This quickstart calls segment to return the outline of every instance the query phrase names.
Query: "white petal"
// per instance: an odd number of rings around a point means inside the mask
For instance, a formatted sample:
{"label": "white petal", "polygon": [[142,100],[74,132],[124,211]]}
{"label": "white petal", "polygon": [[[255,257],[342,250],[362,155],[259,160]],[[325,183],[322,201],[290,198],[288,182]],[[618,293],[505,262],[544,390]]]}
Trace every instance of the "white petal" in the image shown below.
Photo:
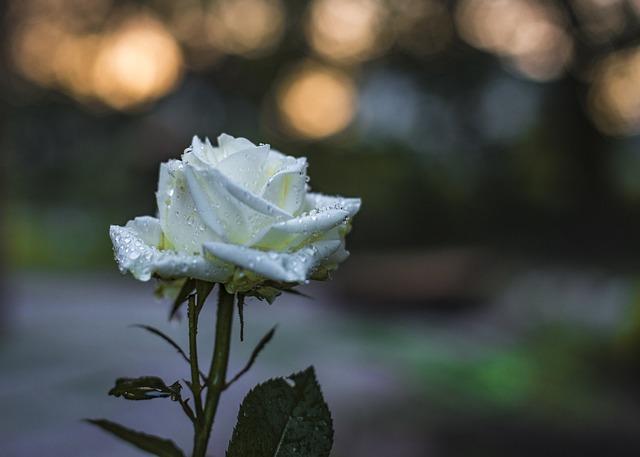
{"label": "white petal", "polygon": [[[203,173],[195,171],[193,166],[186,164],[184,168],[184,175],[186,183],[185,195],[192,199],[194,205],[194,209],[205,226],[224,241],[229,241],[228,230],[225,221],[221,216],[223,214],[229,215],[229,209],[223,207],[225,200],[226,192],[220,187],[215,179],[207,180],[207,176],[203,176]],[[208,187],[214,187],[212,193]]]}
{"label": "white petal", "polygon": [[334,269],[339,264],[343,262],[349,256],[349,252],[346,250],[345,235],[348,230],[346,225],[340,225],[328,231],[319,237],[318,241],[336,240],[340,242],[340,246],[326,260],[323,265],[329,269]]}
{"label": "white petal", "polygon": [[268,158],[267,166],[266,170],[270,176],[272,176],[282,172],[287,173],[291,173],[295,172],[305,176],[308,163],[307,165],[306,157],[296,158],[291,156],[287,156],[275,150],[271,149]]}
{"label": "white petal", "polygon": [[243,150],[258,147],[250,141],[244,138],[235,138],[227,134],[223,133],[218,138],[218,142],[219,148],[221,153],[220,160],[224,159],[237,152]]}
{"label": "white petal", "polygon": [[216,258],[258,274],[268,279],[285,282],[303,282],[310,278],[315,270],[340,247],[340,240],[325,240],[307,245],[292,253],[287,253],[279,251],[263,251],[231,244],[215,242],[205,243],[204,250]]}
{"label": "white petal", "polygon": [[273,225],[272,228],[282,232],[300,234],[317,233],[326,231],[343,222],[349,214],[346,210],[329,208],[321,211],[316,211],[309,214],[278,223]]}
{"label": "white petal", "polygon": [[203,170],[195,171],[186,166],[185,172],[191,174],[191,184],[200,181],[199,190],[206,192],[211,199],[218,195],[223,199],[230,195],[251,209],[267,216],[274,217],[292,217],[290,214],[265,200],[257,195],[238,185],[214,168]]}
{"label": "white petal", "polygon": [[223,283],[228,281],[232,274],[232,270],[230,266],[205,257],[201,255],[192,256],[176,253],[173,251],[161,251],[159,256],[155,258],[152,267],[152,271],[160,277],[173,278],[187,277],[206,281]]}
{"label": "white petal", "polygon": [[218,226],[218,233],[204,223],[194,201],[193,197],[186,184],[186,179],[184,173],[184,165],[178,161],[173,161],[161,166],[161,170],[157,195],[158,213],[162,229],[168,242],[163,248],[173,248],[177,251],[187,254],[200,254],[202,250],[202,242],[207,241],[226,241],[226,230]]}
{"label": "white petal", "polygon": [[[265,215],[273,217],[291,217],[291,214],[257,195],[241,187],[229,180],[225,180],[224,184],[228,191],[237,199],[254,210]],[[218,170],[211,170],[212,172],[216,172]]]}
{"label": "white petal", "polygon": [[189,163],[195,166],[203,168],[210,166],[217,166],[218,160],[213,148],[208,141],[204,143],[196,136],[194,136],[190,147],[185,150],[181,158],[184,163]]}
{"label": "white petal", "polygon": [[304,208],[305,211],[311,211],[312,209],[333,208],[339,208],[349,212],[349,217],[353,217],[359,210],[361,205],[361,199],[357,198],[346,198],[338,196],[330,196],[318,193],[309,192],[306,196]]}
{"label": "white petal", "polygon": [[289,167],[271,176],[260,193],[263,198],[291,214],[298,214],[305,199],[307,185],[306,176],[303,171],[306,167],[306,162],[302,161],[303,167]]}
{"label": "white petal", "polygon": [[223,160],[218,166],[221,173],[240,186],[256,194],[262,188],[269,177],[265,172],[267,161],[269,154],[269,146],[265,145],[243,150],[237,152]]}
{"label": "white petal", "polygon": [[211,239],[206,241],[222,241],[242,244],[274,219],[257,211],[236,198],[232,190],[238,187],[218,171],[214,169],[203,171],[195,171],[187,165],[185,169],[185,175],[187,179],[187,187],[193,198],[198,215],[207,227],[224,235],[217,239]]}
{"label": "white petal", "polygon": [[159,172],[158,187],[156,194],[156,201],[161,221],[166,221],[167,212],[171,202],[171,198],[175,181],[174,177],[170,175],[168,163],[161,163]]}
{"label": "white petal", "polygon": [[128,222],[125,227],[132,229],[146,245],[158,247],[162,241],[163,233],[158,219],[150,216],[140,216]]}
{"label": "white petal", "polygon": [[167,250],[160,251],[155,243],[150,244],[146,241],[157,241],[160,225],[157,219],[149,217],[142,217],[129,222],[126,227],[110,226],[110,234],[113,244],[115,257],[122,272],[130,271],[137,280],[146,281],[155,275],[168,278],[189,277],[214,282],[225,282],[232,273],[231,268],[227,265],[205,257],[201,255],[193,256],[182,254]]}
{"label": "white petal", "polygon": [[245,244],[266,249],[275,249],[284,250],[290,247],[297,247],[307,240],[311,238],[317,237],[323,233],[343,223],[349,214],[346,210],[330,208],[324,208],[321,210],[314,210],[309,214],[284,221],[275,223],[259,232],[250,242]]}

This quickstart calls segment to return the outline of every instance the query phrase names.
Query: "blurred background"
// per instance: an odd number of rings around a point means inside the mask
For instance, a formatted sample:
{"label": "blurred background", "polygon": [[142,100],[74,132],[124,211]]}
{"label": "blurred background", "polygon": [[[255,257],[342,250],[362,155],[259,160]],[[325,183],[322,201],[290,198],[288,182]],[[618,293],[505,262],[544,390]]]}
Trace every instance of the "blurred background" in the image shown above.
{"label": "blurred background", "polygon": [[[194,135],[214,139],[223,132],[309,159],[312,190],[364,199],[347,243],[352,255],[329,284],[310,286],[311,301],[285,298],[271,307],[255,301],[256,340],[276,321],[281,323],[274,343],[236,400],[263,376],[283,376],[314,363],[333,413],[337,436],[333,456],[359,456],[634,455],[640,450],[640,235],[640,1],[636,0],[7,0],[0,2],[0,408],[0,452],[4,455],[139,455],[77,421],[82,417],[134,418],[168,436],[173,429],[188,449],[188,428],[143,414],[142,408],[102,397],[122,368],[164,370],[173,353],[128,329],[116,343],[113,336],[131,323],[155,320],[166,329],[166,306],[153,301],[151,285],[117,277],[107,226],[154,213],[158,163],[179,156]],[[237,403],[229,406],[229,426],[236,413]],[[221,456],[226,438],[213,449]],[[180,328],[168,327],[179,340]]]}

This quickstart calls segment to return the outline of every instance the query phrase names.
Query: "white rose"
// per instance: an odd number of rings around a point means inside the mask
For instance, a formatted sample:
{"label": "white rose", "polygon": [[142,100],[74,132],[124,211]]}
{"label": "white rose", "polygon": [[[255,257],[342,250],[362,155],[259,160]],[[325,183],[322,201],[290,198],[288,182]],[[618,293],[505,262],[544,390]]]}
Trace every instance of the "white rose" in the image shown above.
{"label": "white rose", "polygon": [[184,152],[181,160],[172,160],[161,165],[157,195],[159,217],[138,217],[123,226],[111,226],[110,231],[116,259],[122,272],[130,271],[138,280],[148,281],[153,275],[163,278],[187,277],[224,284],[229,291],[273,297],[273,290],[312,279],[326,279],[328,271],[334,268],[347,257],[344,239],[350,228],[350,220],[360,208],[360,199],[327,196],[308,192],[305,159],[286,156],[265,145],[256,146],[248,140],[223,134],[218,139],[219,148],[194,137],[191,147]]}

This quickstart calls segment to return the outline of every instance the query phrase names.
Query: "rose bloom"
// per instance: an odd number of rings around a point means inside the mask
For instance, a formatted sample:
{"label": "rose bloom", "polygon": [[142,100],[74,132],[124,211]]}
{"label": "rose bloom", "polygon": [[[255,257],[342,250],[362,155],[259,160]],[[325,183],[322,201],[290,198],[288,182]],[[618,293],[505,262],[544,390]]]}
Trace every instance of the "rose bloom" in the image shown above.
{"label": "rose bloom", "polygon": [[213,147],[207,138],[204,143],[196,137],[180,159],[161,164],[157,194],[158,218],[143,216],[130,221],[123,227],[111,225],[110,232],[116,259],[122,272],[130,271],[136,279],[147,281],[153,276],[166,279],[191,278],[224,284],[228,292],[254,295],[271,300],[282,290],[312,279],[327,280],[328,273],[348,256],[344,239],[350,228],[351,219],[360,208],[360,199],[335,197],[309,192],[306,159],[286,156],[265,145],[256,146],[247,139],[222,134],[218,139],[219,147]]}

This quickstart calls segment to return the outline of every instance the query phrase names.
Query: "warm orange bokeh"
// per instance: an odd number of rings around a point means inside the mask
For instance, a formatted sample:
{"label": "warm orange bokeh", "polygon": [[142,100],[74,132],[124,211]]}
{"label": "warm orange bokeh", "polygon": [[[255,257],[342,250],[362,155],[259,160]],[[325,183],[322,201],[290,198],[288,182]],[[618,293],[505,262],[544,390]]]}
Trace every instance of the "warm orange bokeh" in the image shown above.
{"label": "warm orange bokeh", "polygon": [[319,54],[332,60],[344,62],[360,62],[380,53],[390,45],[389,35],[385,34],[387,13],[384,3],[379,0],[317,0],[311,4],[307,33],[312,48]]}
{"label": "warm orange bokeh", "polygon": [[349,76],[342,72],[329,67],[307,63],[300,66],[288,75],[277,90],[276,101],[284,129],[294,136],[306,138],[320,138],[329,136],[339,132],[349,125],[354,115],[356,104],[356,92],[354,83]]}
{"label": "warm orange bokeh", "polygon": [[564,72],[571,59],[573,51],[573,41],[566,29],[565,19],[559,10],[551,4],[537,1],[517,0],[463,0],[458,7],[456,17],[457,26],[461,36],[472,45],[499,55],[509,65],[522,74],[534,80],[547,81],[560,77]]}
{"label": "warm orange bokeh", "polygon": [[640,94],[637,89],[640,85],[640,47],[630,49],[612,54],[600,60],[592,67],[592,83],[589,94],[589,113],[600,130],[609,134],[626,135],[640,132]]}
{"label": "warm orange bokeh", "polygon": [[[11,32],[12,46],[10,51],[11,61],[18,72],[36,84],[60,90],[85,103],[98,103],[120,110],[129,110],[151,102],[171,91],[179,81],[182,71],[182,54],[179,46],[164,24],[150,11],[140,9],[123,11],[105,24],[98,24],[92,15],[76,14],[76,10],[70,7],[66,9],[56,3],[42,0],[25,0],[22,10],[13,11],[17,20]],[[86,9],[86,2],[75,0],[70,5]],[[106,5],[108,0],[96,3]]]}

